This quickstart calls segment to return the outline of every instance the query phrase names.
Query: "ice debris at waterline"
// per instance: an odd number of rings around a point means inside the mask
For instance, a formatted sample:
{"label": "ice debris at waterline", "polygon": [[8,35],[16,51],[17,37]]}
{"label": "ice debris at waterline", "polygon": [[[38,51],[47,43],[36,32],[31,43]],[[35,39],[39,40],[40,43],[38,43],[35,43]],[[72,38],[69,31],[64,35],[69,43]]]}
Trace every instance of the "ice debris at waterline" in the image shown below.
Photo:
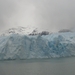
{"label": "ice debris at waterline", "polygon": [[43,36],[39,35],[33,35],[35,36],[30,35],[26,35],[14,34],[7,36],[0,36],[0,60],[7,59],[24,59],[39,58],[53,58],[62,57],[71,56],[75,56],[75,33],[73,32],[66,32],[64,33],[55,33],[47,35],[41,35]]}

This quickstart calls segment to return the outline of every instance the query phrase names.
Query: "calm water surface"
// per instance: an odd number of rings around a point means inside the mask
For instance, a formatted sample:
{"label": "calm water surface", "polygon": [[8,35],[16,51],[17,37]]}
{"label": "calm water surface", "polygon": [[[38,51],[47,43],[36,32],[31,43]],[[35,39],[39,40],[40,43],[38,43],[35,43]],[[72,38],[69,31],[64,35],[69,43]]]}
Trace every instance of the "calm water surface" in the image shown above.
{"label": "calm water surface", "polygon": [[14,61],[16,60],[12,61],[0,61],[0,75],[75,75],[75,57],[71,57],[69,58],[52,59],[45,59],[39,60],[41,59],[38,60],[33,59],[35,60],[28,60]]}

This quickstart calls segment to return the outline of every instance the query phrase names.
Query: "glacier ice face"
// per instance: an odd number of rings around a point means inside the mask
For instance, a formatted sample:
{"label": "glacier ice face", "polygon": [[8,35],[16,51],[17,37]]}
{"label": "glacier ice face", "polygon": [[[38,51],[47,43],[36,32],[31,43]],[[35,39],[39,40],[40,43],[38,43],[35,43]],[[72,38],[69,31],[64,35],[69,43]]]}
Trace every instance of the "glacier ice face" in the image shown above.
{"label": "glacier ice face", "polygon": [[14,34],[7,36],[1,36],[0,39],[0,60],[7,59],[24,59],[39,58],[51,58],[62,57],[71,56],[75,56],[75,33],[71,32],[66,32],[68,33],[55,33],[48,35],[42,35],[44,36],[37,35],[33,36],[25,35]]}

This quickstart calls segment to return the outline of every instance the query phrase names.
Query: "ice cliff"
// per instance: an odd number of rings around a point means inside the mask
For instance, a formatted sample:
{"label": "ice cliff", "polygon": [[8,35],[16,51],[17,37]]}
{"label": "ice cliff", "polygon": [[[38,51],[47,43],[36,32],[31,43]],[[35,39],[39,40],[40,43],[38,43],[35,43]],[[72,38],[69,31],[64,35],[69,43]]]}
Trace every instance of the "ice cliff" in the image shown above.
{"label": "ice cliff", "polygon": [[47,35],[33,35],[35,36],[29,35],[24,35],[16,34],[12,34],[8,36],[0,36],[0,60],[9,59],[24,59],[39,58],[51,58],[64,57],[71,56],[75,56],[75,32],[67,32],[63,33],[55,33]]}

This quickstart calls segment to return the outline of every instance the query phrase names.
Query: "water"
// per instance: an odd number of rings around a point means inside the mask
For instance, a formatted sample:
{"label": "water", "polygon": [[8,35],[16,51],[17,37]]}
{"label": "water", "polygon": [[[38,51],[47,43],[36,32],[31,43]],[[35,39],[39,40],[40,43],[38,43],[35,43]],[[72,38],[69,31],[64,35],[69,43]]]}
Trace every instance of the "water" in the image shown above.
{"label": "water", "polygon": [[41,59],[35,60],[36,59],[31,60],[27,60],[17,61],[0,61],[0,75],[75,75],[75,57],[69,57],[71,58],[67,58],[53,59],[45,59],[39,60]]}

